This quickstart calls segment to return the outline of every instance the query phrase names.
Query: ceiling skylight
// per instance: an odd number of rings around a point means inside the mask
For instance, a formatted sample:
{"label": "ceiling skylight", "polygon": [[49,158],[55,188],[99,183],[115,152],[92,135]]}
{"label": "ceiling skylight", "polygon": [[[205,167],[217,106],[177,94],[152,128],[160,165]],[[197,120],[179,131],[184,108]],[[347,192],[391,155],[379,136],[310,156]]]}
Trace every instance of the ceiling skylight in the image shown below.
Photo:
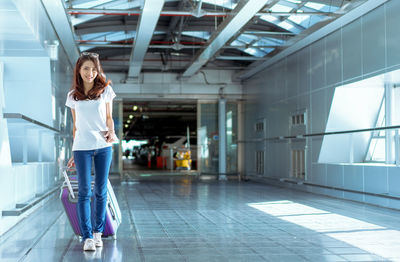
{"label": "ceiling skylight", "polygon": [[286,1],[297,4],[301,3],[301,0],[286,0]]}
{"label": "ceiling skylight", "polygon": [[302,16],[296,15],[291,15],[293,16],[289,16],[288,19],[295,23],[299,24],[300,25],[306,20],[310,18],[310,16],[308,15],[300,15]]}
{"label": "ceiling skylight", "polygon": [[234,9],[237,5],[237,3],[233,3],[232,0],[204,0],[201,2],[206,3],[207,3],[219,6],[230,9]]}
{"label": "ceiling skylight", "polygon": [[107,3],[111,2],[113,0],[97,0],[95,1],[90,1],[85,3],[73,5],[74,8],[90,8]]}
{"label": "ceiling skylight", "polygon": [[272,6],[269,10],[273,12],[290,12],[293,8],[278,4],[276,4]]}
{"label": "ceiling skylight", "polygon": [[322,10],[325,6],[326,8],[326,5],[317,3],[309,2],[304,5],[307,7],[312,8],[318,10]]}
{"label": "ceiling skylight", "polygon": [[206,32],[194,31],[186,31],[182,32],[182,35],[190,36],[203,39],[208,40],[210,36],[210,33]]}
{"label": "ceiling skylight", "polygon": [[287,29],[285,30],[293,31],[294,27],[293,25],[285,21],[283,21],[278,24],[280,27]]}
{"label": "ceiling skylight", "polygon": [[274,16],[270,15],[263,15],[259,17],[261,18],[259,19],[263,19],[264,20],[275,24],[276,23],[280,21]]}

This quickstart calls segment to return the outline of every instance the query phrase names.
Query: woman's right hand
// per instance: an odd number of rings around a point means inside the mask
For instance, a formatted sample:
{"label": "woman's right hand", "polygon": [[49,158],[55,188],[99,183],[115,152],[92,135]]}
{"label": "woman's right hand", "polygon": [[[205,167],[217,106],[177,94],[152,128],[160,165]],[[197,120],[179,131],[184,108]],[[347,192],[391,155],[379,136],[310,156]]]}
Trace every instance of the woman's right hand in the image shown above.
{"label": "woman's right hand", "polygon": [[67,164],[67,168],[71,168],[75,166],[74,159],[73,155],[69,160]]}

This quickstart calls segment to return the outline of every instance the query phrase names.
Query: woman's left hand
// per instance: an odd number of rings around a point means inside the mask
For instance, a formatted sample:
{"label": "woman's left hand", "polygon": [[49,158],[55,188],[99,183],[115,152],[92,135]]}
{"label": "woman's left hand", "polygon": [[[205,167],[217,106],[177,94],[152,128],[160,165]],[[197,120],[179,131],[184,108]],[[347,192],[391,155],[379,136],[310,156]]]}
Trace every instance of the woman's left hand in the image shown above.
{"label": "woman's left hand", "polygon": [[114,130],[108,130],[104,136],[105,139],[107,143],[111,143],[118,140],[117,139],[117,138]]}

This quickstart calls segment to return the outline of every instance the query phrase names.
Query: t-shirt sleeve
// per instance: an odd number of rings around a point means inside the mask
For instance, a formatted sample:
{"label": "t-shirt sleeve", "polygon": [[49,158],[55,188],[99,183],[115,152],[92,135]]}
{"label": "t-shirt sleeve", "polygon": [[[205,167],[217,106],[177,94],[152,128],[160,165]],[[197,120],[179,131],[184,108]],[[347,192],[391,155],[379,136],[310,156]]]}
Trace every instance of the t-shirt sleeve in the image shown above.
{"label": "t-shirt sleeve", "polygon": [[112,101],[116,96],[116,95],[111,86],[109,85],[105,88],[104,97],[106,103],[107,103]]}
{"label": "t-shirt sleeve", "polygon": [[75,104],[76,102],[73,98],[71,94],[72,94],[72,91],[70,91],[67,96],[66,104],[64,104],[72,109],[76,108],[75,107]]}

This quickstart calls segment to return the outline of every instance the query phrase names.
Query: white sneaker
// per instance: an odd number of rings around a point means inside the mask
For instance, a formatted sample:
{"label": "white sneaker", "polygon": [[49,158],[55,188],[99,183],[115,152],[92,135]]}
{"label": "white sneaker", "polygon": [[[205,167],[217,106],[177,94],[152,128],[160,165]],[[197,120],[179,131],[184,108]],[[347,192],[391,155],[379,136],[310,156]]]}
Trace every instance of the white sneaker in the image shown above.
{"label": "white sneaker", "polygon": [[86,251],[96,251],[96,247],[95,242],[93,239],[87,238],[84,242],[83,250]]}
{"label": "white sneaker", "polygon": [[96,248],[97,247],[102,247],[103,245],[102,239],[101,236],[102,238],[102,233],[98,232],[100,233],[93,233],[94,240]]}

